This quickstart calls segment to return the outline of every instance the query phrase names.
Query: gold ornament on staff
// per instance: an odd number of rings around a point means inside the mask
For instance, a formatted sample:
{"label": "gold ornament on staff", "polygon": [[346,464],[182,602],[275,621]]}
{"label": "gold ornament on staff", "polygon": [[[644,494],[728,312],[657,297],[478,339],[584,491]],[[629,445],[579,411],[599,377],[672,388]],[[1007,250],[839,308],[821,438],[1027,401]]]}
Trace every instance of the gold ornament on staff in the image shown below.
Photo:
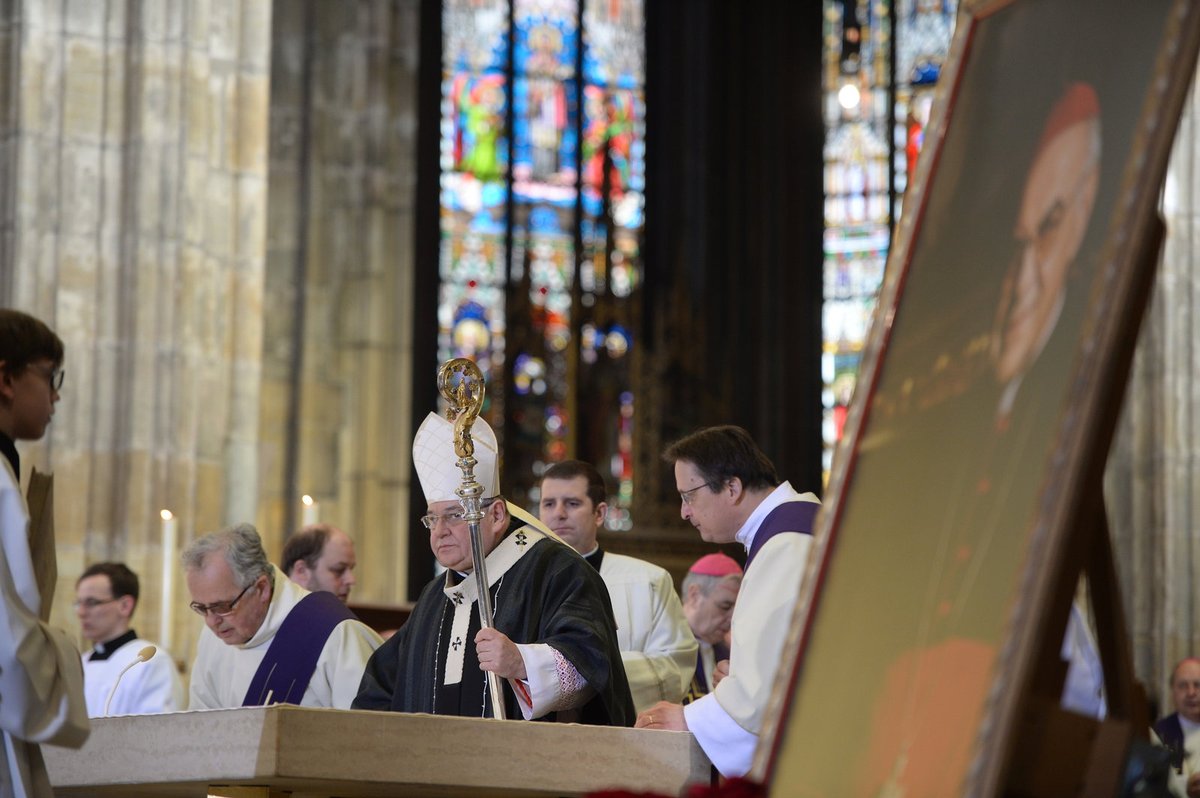
{"label": "gold ornament on staff", "polygon": [[[484,375],[474,362],[465,358],[457,358],[446,362],[438,370],[438,391],[448,403],[447,419],[454,422],[453,444],[458,466],[463,474],[462,485],[454,492],[459,496],[470,531],[473,566],[482,628],[493,628],[493,610],[481,538],[480,522],[484,514],[480,504],[484,487],[477,482],[474,472],[476,463],[471,428],[482,407],[485,394]],[[498,675],[489,671],[486,676],[494,718],[505,719],[502,687]]]}

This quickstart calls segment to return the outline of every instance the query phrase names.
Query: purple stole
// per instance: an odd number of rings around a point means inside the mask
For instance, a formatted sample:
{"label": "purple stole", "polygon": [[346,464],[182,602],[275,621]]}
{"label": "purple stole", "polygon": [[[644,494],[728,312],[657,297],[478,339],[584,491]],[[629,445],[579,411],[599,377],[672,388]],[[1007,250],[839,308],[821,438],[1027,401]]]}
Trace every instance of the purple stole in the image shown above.
{"label": "purple stole", "polygon": [[747,556],[745,571],[747,571],[758,552],[769,539],[779,534],[795,533],[812,535],[814,519],[821,505],[814,502],[803,500],[791,500],[783,503],[770,512],[758,527]]}
{"label": "purple stole", "polygon": [[1182,773],[1184,761],[1188,753],[1184,748],[1184,736],[1178,713],[1173,713],[1156,722],[1153,728],[1160,740],[1170,753],[1170,762],[1177,772]]}
{"label": "purple stole", "polygon": [[317,662],[329,636],[339,623],[356,617],[333,593],[321,591],[307,594],[292,608],[277,631],[247,690],[242,706],[258,706],[268,703],[300,703],[316,668]]}

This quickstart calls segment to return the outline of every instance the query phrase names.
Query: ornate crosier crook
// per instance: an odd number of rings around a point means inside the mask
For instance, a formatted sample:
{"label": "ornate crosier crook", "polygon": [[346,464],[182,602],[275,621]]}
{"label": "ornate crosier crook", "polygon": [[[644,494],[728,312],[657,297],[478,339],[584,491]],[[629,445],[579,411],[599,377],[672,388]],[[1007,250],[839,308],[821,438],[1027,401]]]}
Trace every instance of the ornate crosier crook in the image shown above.
{"label": "ornate crosier crook", "polygon": [[[482,628],[493,628],[493,610],[481,538],[480,522],[483,517],[480,501],[484,488],[477,481],[473,471],[476,464],[471,428],[482,407],[485,394],[485,385],[482,372],[473,361],[462,357],[445,362],[438,370],[438,389],[443,398],[448,402],[447,419],[454,422],[453,446],[463,478],[461,486],[455,491],[462,503],[471,538],[473,569],[476,584]],[[494,718],[505,719],[502,687],[497,674],[488,671],[487,682]]]}

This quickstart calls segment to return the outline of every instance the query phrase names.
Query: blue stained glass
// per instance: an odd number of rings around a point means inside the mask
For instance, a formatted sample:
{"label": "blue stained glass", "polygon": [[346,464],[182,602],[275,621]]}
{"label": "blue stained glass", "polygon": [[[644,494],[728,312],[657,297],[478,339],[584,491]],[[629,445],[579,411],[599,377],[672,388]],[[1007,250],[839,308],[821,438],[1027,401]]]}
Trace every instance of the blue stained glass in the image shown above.
{"label": "blue stained glass", "polygon": [[540,198],[573,204],[575,199],[576,164],[578,147],[577,122],[576,81],[518,78],[514,84],[514,175],[518,198],[531,195],[525,183],[531,180],[548,184],[557,189],[556,196],[541,194]]}
{"label": "blue stained glass", "polygon": [[[440,163],[441,229],[439,320],[439,357],[473,356],[487,375],[492,406],[484,412],[503,441],[510,474],[517,473],[514,498],[519,501],[535,490],[530,481],[547,463],[573,454],[612,464],[616,490],[609,519],[623,519],[617,528],[630,529],[633,403],[628,353],[634,332],[610,319],[598,334],[587,313],[573,319],[576,298],[589,310],[604,302],[613,319],[638,318],[625,304],[641,282],[638,237],[643,223],[645,179],[644,28],[642,0],[447,0],[443,5],[443,71]],[[620,410],[620,418],[604,419],[603,451],[572,452],[576,404],[581,412]],[[507,333],[507,303],[516,301],[527,315]],[[578,330],[591,330],[589,349],[572,358]],[[515,403],[505,408],[505,385],[510,379]],[[528,280],[527,300],[513,291]],[[506,346],[516,355],[506,371]],[[576,251],[576,229],[584,248]],[[588,363],[601,370],[589,376]]]}
{"label": "blue stained glass", "polygon": [[574,2],[530,3],[518,1],[515,15],[514,48],[515,73],[519,75],[534,75],[559,79],[574,77],[578,43],[578,29]]}

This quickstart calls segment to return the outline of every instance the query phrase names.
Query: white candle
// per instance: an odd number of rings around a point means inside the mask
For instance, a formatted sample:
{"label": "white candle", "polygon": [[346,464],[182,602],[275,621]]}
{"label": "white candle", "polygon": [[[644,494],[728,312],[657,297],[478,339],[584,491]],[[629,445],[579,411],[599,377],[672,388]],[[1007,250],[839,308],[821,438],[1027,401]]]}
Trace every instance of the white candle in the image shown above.
{"label": "white candle", "polygon": [[160,512],[162,539],[162,593],[160,619],[159,643],[164,650],[170,651],[172,642],[174,577],[176,566],[176,530],[177,522],[170,510],[164,509]]}
{"label": "white candle", "polygon": [[308,494],[302,496],[302,525],[307,526],[319,523],[319,503]]}

